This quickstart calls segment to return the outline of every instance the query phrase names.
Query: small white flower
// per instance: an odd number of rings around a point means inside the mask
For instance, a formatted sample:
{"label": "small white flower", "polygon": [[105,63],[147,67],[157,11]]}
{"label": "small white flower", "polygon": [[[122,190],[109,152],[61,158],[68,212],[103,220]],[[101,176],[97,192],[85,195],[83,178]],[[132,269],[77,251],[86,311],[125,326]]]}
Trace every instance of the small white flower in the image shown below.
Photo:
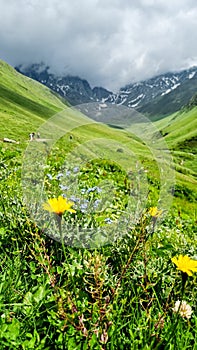
{"label": "small white flower", "polygon": [[191,316],[192,312],[193,312],[191,307],[187,302],[183,300],[184,301],[177,300],[175,304],[175,307],[171,309],[176,313],[179,312],[179,314],[183,317],[187,318],[187,319],[191,318]]}

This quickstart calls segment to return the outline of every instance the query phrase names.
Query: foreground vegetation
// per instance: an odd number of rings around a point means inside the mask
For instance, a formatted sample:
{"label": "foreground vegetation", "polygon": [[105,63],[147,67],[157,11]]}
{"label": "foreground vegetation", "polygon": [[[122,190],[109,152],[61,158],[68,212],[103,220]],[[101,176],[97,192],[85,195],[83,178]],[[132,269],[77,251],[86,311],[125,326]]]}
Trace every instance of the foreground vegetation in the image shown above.
{"label": "foreground vegetation", "polygon": [[[62,130],[63,135],[50,149],[48,140],[29,142],[29,133],[36,131],[47,118],[64,109],[71,125],[73,115],[62,101],[41,85],[21,76],[5,63],[0,62],[0,131],[0,259],[1,263],[0,284],[0,349],[48,350],[59,349],[115,349],[195,349],[197,345],[196,329],[197,325],[196,252],[197,243],[196,222],[196,108],[166,118],[156,123],[167,143],[173,157],[176,180],[168,190],[163,202],[159,200],[161,185],[159,181],[159,163],[164,161],[160,154],[161,161],[155,162],[149,149],[136,137],[125,130],[98,124],[85,125],[81,128],[73,128],[72,133]],[[2,143],[4,137],[15,139],[20,144]],[[37,149],[32,148],[40,143],[42,161],[37,159]],[[128,166],[127,150],[133,152]],[[76,161],[81,151],[82,163]],[[55,201],[60,197],[61,206]],[[173,193],[175,198],[170,203],[170,199]],[[96,139],[105,141],[100,144]]]}
{"label": "foreground vegetation", "polygon": [[[1,149],[0,213],[1,217],[0,224],[1,241],[0,250],[1,264],[0,287],[1,292],[0,307],[0,330],[1,349],[156,349],[193,349],[197,346],[196,331],[197,322],[196,311],[196,277],[195,268],[192,276],[177,270],[171,258],[181,255],[196,259],[196,223],[194,218],[186,219],[176,212],[169,214],[162,220],[162,213],[157,210],[146,207],[135,225],[128,223],[127,231],[108,244],[91,249],[61,244],[61,234],[58,241],[50,238],[30,217],[22,199],[19,181],[21,168],[19,158],[16,150]],[[117,171],[114,176],[113,168],[114,164],[109,162],[109,169],[116,180],[116,189],[119,195],[108,212],[103,215],[98,225],[110,227],[117,218],[115,208],[126,208],[124,198],[129,186],[124,181],[125,174]],[[65,192],[56,162],[50,161],[45,180],[46,190],[52,198]],[[84,226],[90,218],[97,226],[98,211],[88,211],[88,207],[73,201],[72,207],[76,211],[71,213],[66,210],[62,215],[66,221],[83,220]],[[87,178],[86,201],[96,201],[99,197],[99,191],[89,190],[95,188],[95,175]],[[187,308],[183,310],[177,308],[178,300],[187,302]],[[82,169],[78,175],[83,179],[87,169]],[[106,164],[102,163],[94,169],[100,170],[105,168]],[[58,219],[51,214],[58,231]]]}

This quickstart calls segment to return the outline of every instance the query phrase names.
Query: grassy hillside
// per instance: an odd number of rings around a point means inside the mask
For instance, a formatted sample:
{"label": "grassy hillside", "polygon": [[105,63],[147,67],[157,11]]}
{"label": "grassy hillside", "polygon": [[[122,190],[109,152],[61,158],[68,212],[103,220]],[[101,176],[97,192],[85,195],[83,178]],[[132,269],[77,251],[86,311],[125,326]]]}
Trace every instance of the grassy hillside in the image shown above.
{"label": "grassy hillside", "polygon": [[155,122],[155,124],[161,132],[165,139],[170,149],[174,159],[176,171],[177,181],[177,189],[176,194],[180,197],[184,197],[184,194],[188,193],[188,197],[191,197],[196,194],[197,182],[197,107],[194,107],[190,109],[186,108],[186,109],[177,113],[171,115],[159,121]]}
{"label": "grassy hillside", "polygon": [[173,150],[178,150],[180,149],[186,152],[196,153],[197,151],[195,142],[194,142],[197,136],[197,107],[173,114],[161,120],[154,123],[158,128],[164,137],[169,146]]}
{"label": "grassy hillside", "polygon": [[[197,266],[196,255],[197,239],[195,210],[196,206],[196,109],[170,116],[157,123],[154,135],[148,123],[132,124],[132,130],[122,128],[119,114],[113,114],[113,126],[94,123],[81,113],[66,106],[46,88],[17,73],[1,61],[0,80],[0,138],[9,137],[17,140],[20,144],[0,142],[0,259],[1,263],[0,280],[0,350],[67,350],[166,349],[197,349],[196,280]],[[176,169],[176,181],[174,202],[171,210],[167,189],[171,194],[174,185],[167,152],[156,129],[161,130],[172,152]],[[44,140],[29,141],[28,134],[38,128]],[[163,201],[158,201],[161,189],[165,189]],[[148,136],[153,138],[146,145]],[[161,146],[155,150],[154,145]]]}
{"label": "grassy hillside", "polygon": [[13,138],[19,141],[28,139],[29,133],[37,129],[42,122],[59,111],[66,108],[66,105],[49,90],[38,83],[25,77],[17,72],[10,66],[6,63],[0,60],[0,138],[3,139],[4,137]]}
{"label": "grassy hillside", "polygon": [[[105,140],[109,139],[113,140],[113,145],[114,151],[112,155],[110,147],[103,147],[103,154],[108,160],[112,157],[116,161],[122,163],[129,171],[135,167],[135,163],[139,160],[148,173],[148,181],[154,185],[158,174],[158,168],[156,163],[152,159],[152,155],[149,149],[134,135],[121,128],[110,127],[107,125],[89,125],[81,127],[75,127],[84,120],[79,113],[77,114],[73,111],[47,88],[40,84],[18,73],[14,69],[4,62],[0,60],[0,137],[1,141],[5,137],[14,139],[21,142],[17,149],[20,150],[26,148],[30,133],[37,130],[42,124],[46,120],[62,110],[66,111],[67,124],[64,122],[59,126],[61,130],[60,134],[66,135],[63,139],[57,146],[60,158],[64,159],[66,153],[77,147],[84,142],[91,142],[92,139],[101,138]],[[194,210],[195,206],[196,181],[196,133],[197,127],[196,108],[174,114],[159,121],[155,122],[155,126],[160,130],[172,152],[175,165],[177,182],[175,190],[175,206],[181,207],[187,211]],[[134,153],[133,164],[128,165],[127,157],[121,147],[127,147]],[[113,122],[116,126],[122,123],[118,114],[114,116]],[[67,136],[67,131],[74,126],[72,133],[73,139],[72,144]],[[16,145],[4,144],[4,147],[11,149],[16,149]],[[50,127],[55,130],[56,126]]]}

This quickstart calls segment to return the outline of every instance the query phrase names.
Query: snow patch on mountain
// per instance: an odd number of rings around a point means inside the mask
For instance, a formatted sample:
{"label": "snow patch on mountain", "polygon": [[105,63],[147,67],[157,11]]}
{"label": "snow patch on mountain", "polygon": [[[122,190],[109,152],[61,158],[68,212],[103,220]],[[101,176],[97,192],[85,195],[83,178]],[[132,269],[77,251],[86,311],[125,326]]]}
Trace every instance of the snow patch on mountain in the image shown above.
{"label": "snow patch on mountain", "polygon": [[189,74],[189,79],[191,79],[195,76],[196,72],[197,71],[194,71]]}
{"label": "snow patch on mountain", "polygon": [[180,83],[178,83],[176,84],[169,89],[162,93],[161,96],[162,96],[169,93],[173,90],[175,90],[179,85],[180,87]]}
{"label": "snow patch on mountain", "polygon": [[15,67],[18,71],[40,82],[59,94],[67,100],[71,105],[75,105],[83,103],[94,102],[108,103],[122,105],[139,110],[144,106],[151,103],[156,98],[171,94],[175,90],[187,81],[191,81],[197,77],[197,67],[193,67],[189,69],[178,72],[170,72],[156,76],[147,80],[128,84],[120,89],[116,94],[102,87],[96,87],[92,88],[86,80],[76,76],[57,76],[51,72],[50,68],[42,63],[38,64],[33,64],[26,67],[22,65]]}

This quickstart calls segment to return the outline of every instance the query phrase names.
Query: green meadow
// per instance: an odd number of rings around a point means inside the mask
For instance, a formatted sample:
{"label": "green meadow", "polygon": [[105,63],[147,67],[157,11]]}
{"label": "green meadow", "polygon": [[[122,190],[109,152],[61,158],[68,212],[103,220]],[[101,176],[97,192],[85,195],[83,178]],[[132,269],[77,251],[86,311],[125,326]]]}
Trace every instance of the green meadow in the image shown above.
{"label": "green meadow", "polygon": [[[187,108],[150,124],[146,119],[139,120],[128,111],[115,108],[110,112],[110,118],[105,120],[105,110],[100,115],[92,112],[93,119],[74,109],[44,86],[21,75],[4,62],[0,61],[0,259],[1,263],[0,282],[0,349],[48,350],[101,349],[117,350],[134,349],[197,349],[197,343],[197,292],[196,288],[197,276],[196,193],[197,153],[196,133],[197,127],[197,107]],[[30,141],[29,136],[31,132],[40,133],[40,138]],[[17,142],[4,142],[5,137]]]}

